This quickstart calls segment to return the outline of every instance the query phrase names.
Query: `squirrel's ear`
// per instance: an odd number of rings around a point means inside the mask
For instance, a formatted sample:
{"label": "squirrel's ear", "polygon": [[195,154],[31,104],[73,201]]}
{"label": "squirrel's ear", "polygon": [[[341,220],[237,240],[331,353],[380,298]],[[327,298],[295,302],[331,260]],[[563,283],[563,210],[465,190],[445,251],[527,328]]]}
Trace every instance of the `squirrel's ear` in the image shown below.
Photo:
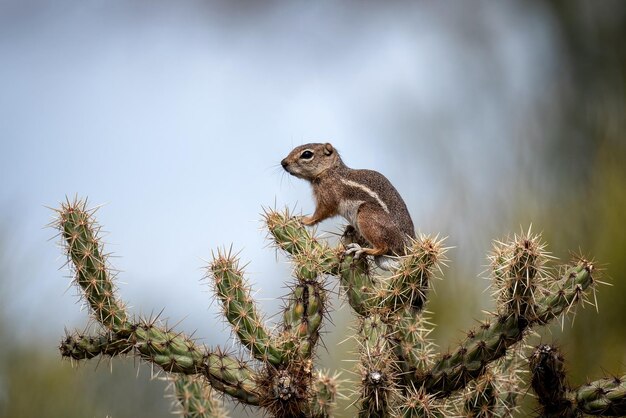
{"label": "squirrel's ear", "polygon": [[334,148],[333,147],[330,143],[326,143],[324,146],[324,154],[326,155],[330,155],[334,152]]}

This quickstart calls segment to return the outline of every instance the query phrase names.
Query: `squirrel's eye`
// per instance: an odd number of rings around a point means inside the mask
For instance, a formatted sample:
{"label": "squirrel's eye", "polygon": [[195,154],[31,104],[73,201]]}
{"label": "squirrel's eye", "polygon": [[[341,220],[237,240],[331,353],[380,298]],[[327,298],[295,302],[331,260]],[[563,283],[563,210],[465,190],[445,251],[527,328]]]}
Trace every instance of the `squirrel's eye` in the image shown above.
{"label": "squirrel's eye", "polygon": [[300,157],[302,159],[309,159],[313,158],[313,152],[307,150],[303,152]]}

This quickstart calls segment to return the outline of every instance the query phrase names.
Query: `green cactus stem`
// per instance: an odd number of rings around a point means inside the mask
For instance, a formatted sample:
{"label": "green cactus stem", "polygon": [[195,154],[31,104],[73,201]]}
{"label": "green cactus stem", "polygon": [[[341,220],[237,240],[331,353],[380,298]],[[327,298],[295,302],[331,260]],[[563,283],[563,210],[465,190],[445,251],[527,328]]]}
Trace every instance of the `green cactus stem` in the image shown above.
{"label": "green cactus stem", "polygon": [[580,417],[584,414],[598,416],[626,416],[626,376],[600,379],[571,390],[566,380],[566,375],[563,357],[557,347],[550,345],[539,345],[535,350],[530,358],[529,365],[532,374],[531,385],[536,394],[542,409],[541,416],[546,418],[567,417]]}
{"label": "green cactus stem", "polygon": [[213,391],[207,381],[200,377],[184,375],[175,375],[171,380],[175,399],[176,413],[186,418],[228,418],[227,412],[214,397]]}
{"label": "green cactus stem", "polygon": [[292,259],[296,265],[296,275],[304,280],[311,279],[323,274],[331,274],[336,273],[338,267],[340,254],[337,250],[329,248],[327,244],[318,242],[306,229],[299,219],[291,216],[288,210],[281,212],[270,210],[266,210],[264,213],[265,222],[272,237],[275,243],[279,248],[292,256]]}
{"label": "green cactus stem", "polygon": [[393,330],[389,337],[393,343],[394,351],[398,359],[398,365],[402,371],[402,377],[405,378],[405,384],[410,386],[411,382],[410,374],[412,370],[428,370],[432,365],[435,346],[433,342],[429,339],[429,334],[433,331],[432,324],[428,323],[428,318],[423,310],[420,315],[416,315],[412,308],[408,307],[394,313],[389,323]]}
{"label": "green cactus stem", "polygon": [[572,391],[572,396],[575,400],[578,409],[585,414],[600,416],[622,416],[626,415],[626,374],[625,376],[602,379],[583,385]]}
{"label": "green cactus stem", "polygon": [[314,377],[313,394],[310,404],[310,416],[313,418],[331,418],[333,412],[337,395],[338,375],[330,376],[329,374],[318,371]]}
{"label": "green cactus stem", "polygon": [[359,363],[361,382],[361,403],[359,417],[388,417],[398,394],[397,384],[398,378],[398,370],[395,364],[388,338],[389,329],[382,316],[376,313],[360,318],[358,337],[360,346],[360,365]]}
{"label": "green cactus stem", "polygon": [[[470,331],[465,339],[453,353],[441,355],[430,370],[415,370],[413,384],[418,387],[423,386],[429,393],[445,396],[453,391],[463,388],[470,381],[480,376],[484,370],[486,365],[500,358],[506,354],[508,348],[522,339],[529,327],[535,324],[542,324],[556,317],[566,309],[573,307],[574,303],[581,300],[581,294],[594,283],[591,273],[593,269],[593,264],[583,260],[576,265],[569,268],[564,272],[560,287],[555,295],[546,296],[538,301],[537,315],[530,318],[510,314],[498,315],[485,322],[477,329]],[[526,292],[522,286],[521,291]]]}
{"label": "green cactus stem", "polygon": [[342,289],[345,293],[349,304],[357,315],[364,316],[376,308],[376,304],[379,299],[375,297],[378,285],[378,280],[370,274],[370,268],[366,258],[355,259],[351,256],[347,256],[340,262],[339,275],[339,279]]}
{"label": "green cactus stem", "polygon": [[499,395],[499,390],[495,376],[492,372],[487,372],[477,379],[473,388],[467,395],[464,402],[464,412],[463,416],[469,418],[491,418],[496,416],[496,408]]}
{"label": "green cactus stem", "polygon": [[84,360],[93,358],[97,356],[112,356],[125,354],[133,350],[133,346],[124,339],[114,339],[110,333],[103,335],[89,336],[77,332],[72,333],[67,333],[65,338],[61,342],[59,348],[63,357],[78,360]]}
{"label": "green cactus stem", "polygon": [[61,341],[60,349],[62,356],[76,360],[83,360],[92,358],[98,355],[107,355],[111,356],[129,354],[136,352],[144,359],[163,368],[168,371],[192,375],[197,374],[203,375],[216,387],[247,404],[257,405],[259,401],[255,381],[255,373],[243,362],[234,358],[218,349],[212,352],[196,347],[192,340],[182,335],[166,331],[155,325],[145,323],[137,326],[131,326],[137,330],[127,336],[121,337],[116,334],[107,333],[102,335],[90,336],[77,333],[69,334]]}
{"label": "green cactus stem", "polygon": [[400,258],[400,265],[386,281],[386,287],[383,291],[378,293],[379,298],[375,302],[376,306],[387,306],[392,312],[408,307],[417,315],[424,307],[435,271],[440,271],[442,261],[445,261],[445,249],[442,245],[442,240],[424,235],[419,235],[407,249],[407,255]]}
{"label": "green cactus stem", "polygon": [[126,325],[127,321],[126,312],[123,304],[115,298],[115,288],[105,252],[99,236],[100,227],[96,223],[93,217],[95,210],[87,210],[87,200],[83,201],[76,199],[72,202],[68,199],[61,205],[61,209],[56,211],[58,215],[53,225],[60,231],[70,267],[74,274],[74,282],[83,290],[83,294],[89,305],[95,319],[110,331],[117,331]]}
{"label": "green cactus stem", "polygon": [[325,312],[324,313],[325,299],[325,291],[320,283],[315,282],[297,284],[292,291],[283,315],[284,333],[284,340],[290,347],[293,346],[294,354],[301,360],[306,360],[311,358],[314,349],[319,339],[319,332]]}
{"label": "green cactus stem", "polygon": [[446,418],[452,416],[441,403],[434,397],[428,394],[422,389],[416,390],[412,387],[404,397],[397,411],[393,416],[396,416],[404,418]]}
{"label": "green cactus stem", "polygon": [[212,276],[216,295],[222,304],[223,312],[243,346],[249,349],[254,357],[262,361],[268,361],[274,365],[280,365],[283,361],[283,353],[272,340],[270,333],[265,327],[264,323],[259,315],[248,286],[243,277],[243,270],[239,268],[237,258],[230,252],[226,253],[218,252],[209,268],[210,276]]}

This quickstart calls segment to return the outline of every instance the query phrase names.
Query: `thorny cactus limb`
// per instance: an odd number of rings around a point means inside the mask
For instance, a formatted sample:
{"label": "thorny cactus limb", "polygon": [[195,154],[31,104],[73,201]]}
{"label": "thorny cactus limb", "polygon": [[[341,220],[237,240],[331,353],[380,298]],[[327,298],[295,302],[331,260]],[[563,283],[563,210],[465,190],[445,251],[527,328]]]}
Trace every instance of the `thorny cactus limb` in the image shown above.
{"label": "thorny cactus limb", "polygon": [[116,299],[113,278],[108,262],[108,255],[104,251],[103,245],[98,236],[100,228],[93,219],[93,214],[96,209],[87,210],[86,201],[76,201],[72,202],[68,200],[58,212],[58,216],[52,224],[60,231],[69,263],[74,272],[74,281],[83,291],[82,295],[86,300],[95,319],[103,326],[110,331],[117,331],[127,325],[127,317],[124,305]]}
{"label": "thorny cactus limb", "polygon": [[405,418],[445,418],[451,415],[450,413],[440,401],[433,396],[428,394],[422,389],[417,390],[413,389],[409,389],[406,394],[396,412],[393,416]]}
{"label": "thorny cactus limb", "polygon": [[[100,355],[112,356],[125,354],[136,353],[142,358],[168,371],[190,375],[197,374],[204,375],[213,386],[241,401],[248,404],[257,405],[259,402],[255,387],[254,372],[249,366],[218,349],[212,352],[203,347],[199,348],[190,340],[167,331],[165,332],[154,324],[145,323],[137,327],[138,331],[126,338],[114,333],[109,333],[93,336],[76,333],[68,334],[61,343],[60,348],[62,356],[74,360],[85,360]],[[186,348],[182,348],[181,344],[185,344]]]}
{"label": "thorny cactus limb", "polygon": [[214,395],[214,392],[208,383],[204,378],[195,376],[181,375],[171,379],[171,390],[174,394],[174,400],[175,412],[186,418],[228,418],[227,412],[217,400]]}
{"label": "thorny cactus limb", "polygon": [[[336,378],[321,374],[314,367],[315,352],[320,340],[320,328],[327,313],[326,283],[332,275],[338,279],[350,306],[357,316],[358,366],[360,384],[356,390],[360,416],[447,417],[454,415],[473,417],[510,417],[516,409],[518,395],[521,391],[516,354],[524,348],[522,342],[532,328],[562,317],[586,300],[586,293],[594,289],[593,264],[583,259],[576,260],[554,276],[546,266],[550,260],[539,237],[529,233],[496,245],[492,257],[492,277],[497,308],[452,351],[437,355],[428,335],[432,329],[425,310],[432,281],[441,273],[445,250],[439,239],[419,235],[399,260],[398,267],[385,275],[378,275],[366,259],[346,256],[343,245],[332,247],[316,238],[294,217],[287,212],[265,211],[265,221],[275,245],[289,255],[294,265],[294,280],[286,297],[282,317],[275,329],[268,328],[253,299],[238,260],[232,253],[218,252],[208,270],[218,299],[238,341],[251,357],[247,363],[217,348],[208,348],[154,320],[138,320],[131,317],[115,294],[115,286],[93,216],[83,201],[68,202],[59,209],[56,222],[78,285],[94,318],[104,329],[93,336],[75,332],[67,335],[60,347],[63,356],[78,361],[100,356],[135,355],[171,373],[179,388],[189,387],[184,396],[201,410],[202,399],[207,399],[206,382],[214,389],[248,405],[257,405],[272,416],[330,417],[338,394]],[[606,379],[575,389],[566,388],[563,396],[582,413],[611,415],[623,412],[626,395],[622,379]]]}
{"label": "thorny cactus limb", "polygon": [[487,372],[477,379],[473,388],[467,395],[463,403],[464,409],[464,416],[474,418],[489,418],[494,417],[497,403],[498,393],[499,392],[496,381],[497,377],[492,372]]}
{"label": "thorny cactus limb", "polygon": [[[430,369],[414,371],[414,385],[425,387],[428,392],[443,396],[466,386],[468,382],[479,377],[485,371],[488,364],[504,356],[509,348],[523,339],[532,325],[545,323],[583,300],[586,290],[594,284],[592,276],[593,266],[589,261],[581,260],[573,266],[567,268],[560,279],[556,280],[556,290],[544,296],[543,282],[554,279],[538,275],[545,261],[541,252],[542,245],[536,243],[537,238],[522,236],[509,245],[509,254],[504,259],[504,265],[496,265],[496,285],[502,286],[500,291],[507,296],[502,298],[498,313],[486,321],[477,329],[471,330],[465,339],[454,351],[441,355]],[[533,255],[537,250],[539,254]]]}
{"label": "thorny cactus limb", "polygon": [[361,408],[359,417],[385,417],[390,416],[390,412],[398,395],[398,372],[388,338],[389,328],[380,314],[372,314],[359,319],[360,324],[357,338],[359,343],[360,361],[359,365],[361,382],[360,389]]}
{"label": "thorny cactus limb", "polygon": [[541,417],[549,418],[564,417],[582,417],[584,413],[588,415],[613,416],[622,416],[626,414],[626,376],[601,379],[573,389],[567,383],[563,357],[556,347],[549,345],[539,345],[530,357],[529,364],[532,376],[531,383],[541,407]]}
{"label": "thorny cactus limb", "polygon": [[311,417],[316,418],[327,418],[332,417],[332,414],[338,394],[337,392],[338,380],[338,375],[331,376],[325,373],[318,371],[314,379],[313,394],[310,407]]}
{"label": "thorny cactus limb", "polygon": [[293,356],[299,360],[307,360],[311,359],[316,345],[319,339],[319,332],[325,312],[324,313],[325,301],[325,292],[322,285],[317,282],[298,283],[293,289],[292,292],[288,297],[288,303],[284,310],[283,319],[283,343],[282,347],[289,347],[286,352],[293,347]]}
{"label": "thorny cactus limb", "polygon": [[209,268],[211,274],[213,278],[214,290],[222,305],[224,315],[231,325],[241,344],[249,350],[256,359],[269,362],[273,365],[278,365],[283,362],[283,353],[271,338],[270,333],[266,328],[263,320],[258,313],[248,285],[244,282],[243,271],[239,268],[237,258],[230,253],[224,254],[219,251]]}

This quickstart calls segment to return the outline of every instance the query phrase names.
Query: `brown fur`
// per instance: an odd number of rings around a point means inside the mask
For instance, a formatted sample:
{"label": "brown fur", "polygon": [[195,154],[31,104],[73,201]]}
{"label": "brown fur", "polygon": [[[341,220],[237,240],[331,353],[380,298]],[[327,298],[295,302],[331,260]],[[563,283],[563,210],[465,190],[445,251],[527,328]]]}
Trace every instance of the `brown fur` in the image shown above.
{"label": "brown fur", "polygon": [[386,177],[376,171],[351,169],[344,164],[335,148],[330,144],[312,143],[296,147],[281,162],[284,169],[294,176],[310,181],[316,202],[315,213],[302,219],[304,225],[313,225],[333,216],[342,215],[372,247],[364,249],[365,253],[374,256],[392,254],[400,255],[405,253],[405,245],[409,242],[408,238],[415,238],[414,226],[405,203],[395,188]]}

